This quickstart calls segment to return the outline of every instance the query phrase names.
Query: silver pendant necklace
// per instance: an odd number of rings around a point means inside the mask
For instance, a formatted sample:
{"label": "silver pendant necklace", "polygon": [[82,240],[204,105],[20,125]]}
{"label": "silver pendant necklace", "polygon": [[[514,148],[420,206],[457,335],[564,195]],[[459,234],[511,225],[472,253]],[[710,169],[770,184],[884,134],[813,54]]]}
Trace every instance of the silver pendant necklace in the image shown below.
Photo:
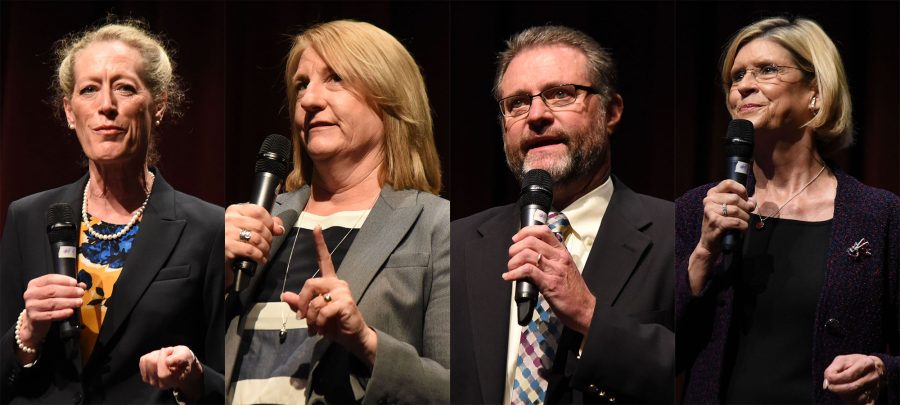
{"label": "silver pendant necklace", "polygon": [[798,196],[818,178],[824,171],[827,166],[823,165],[819,172],[805,185],[784,203],[771,215],[764,217],[760,214],[758,209],[756,214],[759,218],[759,222],[754,227],[759,230],[763,229],[765,225],[764,221],[773,217],[776,217],[785,206]]}
{"label": "silver pendant necklace", "polygon": [[[286,289],[286,284],[293,255],[299,235],[299,229],[302,225],[304,211],[302,211],[298,220],[298,231],[293,242],[285,271],[281,293],[282,296]],[[345,241],[352,231],[360,225],[360,221],[370,212],[371,208],[362,212],[355,222],[335,246],[329,253],[329,257],[336,251],[341,244]],[[279,343],[282,344],[286,341],[287,333],[286,322],[287,324],[287,318],[284,311],[283,305],[281,308],[281,327],[279,331]],[[314,278],[320,273],[320,268],[317,268],[313,275],[309,278]]]}

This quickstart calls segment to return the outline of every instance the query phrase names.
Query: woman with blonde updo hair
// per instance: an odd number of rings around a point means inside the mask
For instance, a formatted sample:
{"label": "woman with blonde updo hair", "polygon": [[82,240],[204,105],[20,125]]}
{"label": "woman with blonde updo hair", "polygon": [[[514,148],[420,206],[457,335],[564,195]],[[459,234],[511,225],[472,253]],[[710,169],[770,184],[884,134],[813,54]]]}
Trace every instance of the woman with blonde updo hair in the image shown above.
{"label": "woman with blonde updo hair", "polygon": [[[10,204],[0,249],[2,304],[0,326],[5,332],[0,351],[0,393],[2,402],[149,403],[182,401],[212,403],[223,401],[223,304],[221,294],[223,270],[217,258],[221,254],[222,209],[173,189],[154,165],[159,160],[154,136],[162,123],[176,115],[184,96],[174,72],[174,64],[162,41],[137,21],[127,20],[95,27],[58,41],[56,95],[68,127],[78,140],[87,163],[87,173],[74,183],[20,199]],[[48,227],[50,242],[62,240],[73,246],[52,253],[73,262],[75,274],[58,274],[48,244]]]}
{"label": "woman with blonde updo hair", "polygon": [[[678,369],[685,374],[684,403],[897,403],[900,399],[900,248],[900,198],[890,192],[867,186],[825,161],[826,157],[853,143],[852,103],[842,60],[834,43],[816,22],[808,19],[765,18],[741,29],[732,39],[723,56],[721,69],[726,106],[732,118],[748,120],[754,129],[753,161],[747,186],[728,180],[695,188],[676,200],[676,302]],[[727,231],[744,236],[732,253],[724,252],[722,240]]]}
{"label": "woman with blonde updo hair", "polygon": [[285,77],[292,128],[294,167],[286,182],[288,192],[278,196],[271,216],[257,205],[231,205],[226,211],[225,248],[227,268],[236,257],[248,258],[261,264],[246,290],[227,297],[239,303],[234,312],[227,313],[226,372],[230,404],[269,403],[449,403],[449,202],[434,195],[441,190],[440,167],[434,143],[430,108],[419,68],[405,48],[391,35],[369,23],[341,20],[313,26],[296,37],[287,59]]}

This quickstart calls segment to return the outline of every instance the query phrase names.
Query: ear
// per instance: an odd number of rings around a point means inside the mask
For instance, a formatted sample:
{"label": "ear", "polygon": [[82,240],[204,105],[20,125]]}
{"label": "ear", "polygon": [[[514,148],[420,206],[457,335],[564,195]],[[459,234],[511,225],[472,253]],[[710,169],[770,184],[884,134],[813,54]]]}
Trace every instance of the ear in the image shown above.
{"label": "ear", "polygon": [[68,97],[64,97],[63,100],[63,104],[64,110],[68,124],[71,124],[75,122],[75,118],[72,109],[71,103]]}
{"label": "ear", "polygon": [[611,135],[620,121],[623,111],[623,100],[620,94],[615,94],[608,103],[606,110],[606,119],[607,133]]}
{"label": "ear", "polygon": [[162,121],[167,107],[167,93],[164,93],[161,97],[159,101],[156,105],[156,110],[154,114],[154,121]]}

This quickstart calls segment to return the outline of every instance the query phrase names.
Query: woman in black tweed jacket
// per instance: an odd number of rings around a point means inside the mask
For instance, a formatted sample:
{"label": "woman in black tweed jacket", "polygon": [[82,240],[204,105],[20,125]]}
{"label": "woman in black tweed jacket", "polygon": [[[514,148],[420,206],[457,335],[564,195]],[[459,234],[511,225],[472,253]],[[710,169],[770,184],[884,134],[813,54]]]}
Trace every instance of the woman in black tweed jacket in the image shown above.
{"label": "woman in black tweed jacket", "polygon": [[[733,118],[751,120],[755,130],[754,162],[747,187],[729,180],[692,189],[676,201],[676,297],[678,372],[684,374],[683,400],[687,403],[748,402],[839,403],[900,402],[900,291],[897,272],[900,260],[900,200],[895,194],[863,185],[849,175],[829,168],[821,158],[852,143],[851,106],[841,59],[832,42],[815,22],[805,19],[768,18],[739,30],[724,54],[722,70],[727,106]],[[722,253],[721,238],[727,230],[738,230],[745,237],[732,254]]]}

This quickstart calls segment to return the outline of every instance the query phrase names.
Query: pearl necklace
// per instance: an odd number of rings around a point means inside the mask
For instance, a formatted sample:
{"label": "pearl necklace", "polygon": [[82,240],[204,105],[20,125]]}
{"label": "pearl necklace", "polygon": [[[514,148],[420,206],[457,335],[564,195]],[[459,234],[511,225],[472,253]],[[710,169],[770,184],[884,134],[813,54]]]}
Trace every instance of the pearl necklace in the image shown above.
{"label": "pearl necklace", "polygon": [[[124,228],[114,234],[108,235],[102,234],[93,229],[92,225],[90,224],[87,212],[88,191],[90,187],[90,176],[87,181],[83,195],[82,207],[81,211],[82,219],[87,226],[88,232],[94,237],[98,239],[107,241],[119,238],[126,234],[133,226],[144,211],[151,195],[150,190],[147,191],[146,197],[141,206],[134,213],[130,221],[126,224]],[[156,176],[152,172],[148,172],[150,176],[151,180],[149,184],[152,190],[152,183]]]}

